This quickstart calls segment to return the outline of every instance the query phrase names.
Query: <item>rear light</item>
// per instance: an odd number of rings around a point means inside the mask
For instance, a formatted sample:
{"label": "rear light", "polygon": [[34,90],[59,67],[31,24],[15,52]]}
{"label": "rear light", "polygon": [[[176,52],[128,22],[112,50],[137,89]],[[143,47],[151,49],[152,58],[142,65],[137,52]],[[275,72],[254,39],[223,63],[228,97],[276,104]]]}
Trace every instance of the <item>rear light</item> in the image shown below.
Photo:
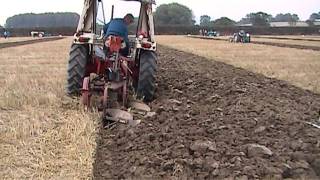
{"label": "rear light", "polygon": [[141,36],[144,38],[148,38],[148,33],[143,31],[141,31],[138,33],[138,37],[142,37]]}
{"label": "rear light", "polygon": [[91,39],[90,38],[86,37],[79,37],[79,42],[87,42]]}
{"label": "rear light", "polygon": [[138,38],[140,41],[143,40],[144,36],[143,35],[139,35]]}
{"label": "rear light", "polygon": [[142,43],[142,47],[148,49],[152,47],[152,44],[148,43]]}

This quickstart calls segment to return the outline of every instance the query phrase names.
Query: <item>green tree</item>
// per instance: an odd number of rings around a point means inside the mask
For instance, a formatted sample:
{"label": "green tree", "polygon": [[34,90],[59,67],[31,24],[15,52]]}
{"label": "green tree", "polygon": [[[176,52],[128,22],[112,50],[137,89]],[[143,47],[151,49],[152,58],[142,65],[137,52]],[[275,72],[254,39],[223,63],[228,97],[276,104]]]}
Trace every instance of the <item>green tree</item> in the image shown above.
{"label": "green tree", "polygon": [[299,18],[297,14],[293,14],[289,13],[284,14],[280,13],[281,14],[277,14],[273,19],[272,17],[272,22],[290,22],[288,23],[292,25],[296,24],[297,21],[299,21]]}
{"label": "green tree", "polygon": [[191,9],[190,9],[186,6],[176,3],[172,3],[168,4],[163,4],[158,7],[157,8],[155,12],[155,20],[156,24],[163,25],[194,25],[195,21],[194,22],[194,17]]}
{"label": "green tree", "polygon": [[2,36],[5,29],[4,28],[4,27],[0,25],[0,36]]}
{"label": "green tree", "polygon": [[320,19],[320,12],[318,13],[312,13],[309,18],[306,22],[307,22],[309,26],[314,26],[314,23],[315,21]]}
{"label": "green tree", "polygon": [[221,26],[230,27],[235,25],[236,23],[236,22],[232,20],[227,17],[222,17],[218,19],[216,19],[216,20],[212,22],[213,26]]}
{"label": "green tree", "polygon": [[45,13],[37,14],[31,13],[27,13],[25,14],[21,14],[17,15],[7,18],[6,23],[6,28],[26,28],[45,27],[76,27],[80,16],[78,14],[74,13]]}
{"label": "green tree", "polygon": [[299,18],[297,14],[293,14],[289,13],[284,14],[280,13],[281,14],[277,14],[272,20],[274,22],[295,22],[299,21]]}
{"label": "green tree", "polygon": [[200,26],[209,26],[210,25],[211,17],[207,15],[202,15],[200,18]]}
{"label": "green tree", "polygon": [[256,12],[258,13],[253,13],[247,14],[245,18],[244,18],[239,22],[242,24],[246,24],[250,23],[254,26],[267,26],[271,25],[269,23],[272,19],[272,15],[268,14],[264,12]]}
{"label": "green tree", "polygon": [[309,18],[309,21],[313,22],[317,19],[320,19],[320,12],[318,13],[312,13]]}

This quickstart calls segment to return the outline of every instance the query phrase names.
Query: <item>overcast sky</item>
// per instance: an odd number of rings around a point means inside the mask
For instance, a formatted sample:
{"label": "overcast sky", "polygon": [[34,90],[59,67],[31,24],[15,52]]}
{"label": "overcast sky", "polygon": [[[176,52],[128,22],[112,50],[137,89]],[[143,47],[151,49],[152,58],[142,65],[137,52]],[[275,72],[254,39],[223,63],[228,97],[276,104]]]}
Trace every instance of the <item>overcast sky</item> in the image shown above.
{"label": "overcast sky", "polygon": [[[223,16],[226,16],[237,21],[239,20],[247,14],[251,12],[263,11],[273,15],[274,16],[279,13],[295,13],[299,15],[300,19],[304,20],[308,19],[311,13],[320,11],[320,0],[221,0],[217,1],[211,0],[156,0],[157,6],[164,3],[178,2],[187,6],[192,9],[197,21],[199,21],[199,17],[204,14],[207,14],[213,18],[216,19]],[[7,18],[16,14],[34,12],[32,13],[53,12],[74,12],[81,13],[83,4],[83,0],[9,0],[4,2],[0,6],[0,25],[4,25]],[[116,4],[116,16],[122,16],[126,11],[131,12],[135,15],[137,15],[139,11],[133,9],[138,6],[136,2],[124,3],[119,3],[119,0],[104,0],[106,9],[112,4]]]}

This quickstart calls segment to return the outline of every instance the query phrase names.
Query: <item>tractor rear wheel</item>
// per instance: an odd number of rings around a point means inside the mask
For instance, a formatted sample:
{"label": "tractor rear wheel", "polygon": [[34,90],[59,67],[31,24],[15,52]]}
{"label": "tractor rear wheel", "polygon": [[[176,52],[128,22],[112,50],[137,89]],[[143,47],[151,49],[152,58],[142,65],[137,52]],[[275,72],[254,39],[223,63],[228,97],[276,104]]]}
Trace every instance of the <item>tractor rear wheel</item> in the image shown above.
{"label": "tractor rear wheel", "polygon": [[154,51],[142,51],[140,55],[140,56],[139,77],[137,87],[137,96],[142,99],[146,102],[148,102],[152,101],[154,96],[155,90],[155,79],[157,68],[157,57]]}
{"label": "tractor rear wheel", "polygon": [[80,95],[82,85],[84,77],[85,77],[87,61],[88,61],[88,54],[89,54],[88,50],[88,46],[84,45],[74,44],[71,47],[70,53],[70,57],[68,62],[67,83],[67,94],[70,95]]}

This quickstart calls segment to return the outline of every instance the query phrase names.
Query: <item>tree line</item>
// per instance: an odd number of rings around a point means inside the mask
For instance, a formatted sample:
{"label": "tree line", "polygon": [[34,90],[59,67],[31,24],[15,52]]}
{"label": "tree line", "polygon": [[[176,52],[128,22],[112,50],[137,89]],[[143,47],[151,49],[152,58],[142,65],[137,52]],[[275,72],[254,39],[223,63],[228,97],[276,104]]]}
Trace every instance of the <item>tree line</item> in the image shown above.
{"label": "tree line", "polygon": [[[46,27],[76,27],[80,16],[76,13],[64,12],[66,13],[47,13],[37,14],[31,13],[21,14],[10,17],[6,20],[5,28],[23,28]],[[205,26],[210,27],[214,26],[231,27],[237,24],[241,25],[250,24],[254,26],[269,26],[271,22],[285,22],[294,23],[300,20],[299,16],[296,14],[287,13],[283,14],[283,13],[278,14],[274,17],[268,13],[262,12],[257,12],[253,13],[249,13],[238,22],[235,21],[227,17],[222,17],[217,19],[213,19],[208,15],[202,15],[200,18],[200,26]],[[155,22],[157,26],[192,26],[196,24],[195,18],[192,11],[189,7],[182,5],[178,3],[172,3],[168,4],[163,4],[157,7],[154,13],[155,18]],[[311,26],[313,26],[315,21],[320,19],[320,12],[316,13],[312,13],[309,18],[306,22]]]}
{"label": "tree line", "polygon": [[[233,26],[237,24],[242,25],[247,24],[251,24],[254,26],[269,26],[271,22],[285,22],[294,23],[300,20],[299,16],[296,14],[287,13],[283,14],[283,13],[278,14],[274,17],[270,14],[263,12],[257,12],[253,13],[248,14],[238,22],[235,21],[227,17],[222,17],[214,20],[208,15],[202,15],[200,18],[200,26]],[[186,26],[195,24],[194,16],[192,10],[186,6],[176,3],[171,3],[169,4],[163,4],[156,8],[155,15],[155,20],[157,25],[184,25]],[[320,12],[316,13],[312,13],[307,21],[310,26],[314,25],[313,23],[318,19],[320,19]]]}
{"label": "tree line", "polygon": [[16,15],[9,17],[6,21],[5,27],[8,28],[28,28],[47,27],[53,27],[51,28],[58,27],[76,27],[78,23],[80,16],[76,13],[66,12],[62,12],[64,13],[42,13],[40,14],[28,13]]}

